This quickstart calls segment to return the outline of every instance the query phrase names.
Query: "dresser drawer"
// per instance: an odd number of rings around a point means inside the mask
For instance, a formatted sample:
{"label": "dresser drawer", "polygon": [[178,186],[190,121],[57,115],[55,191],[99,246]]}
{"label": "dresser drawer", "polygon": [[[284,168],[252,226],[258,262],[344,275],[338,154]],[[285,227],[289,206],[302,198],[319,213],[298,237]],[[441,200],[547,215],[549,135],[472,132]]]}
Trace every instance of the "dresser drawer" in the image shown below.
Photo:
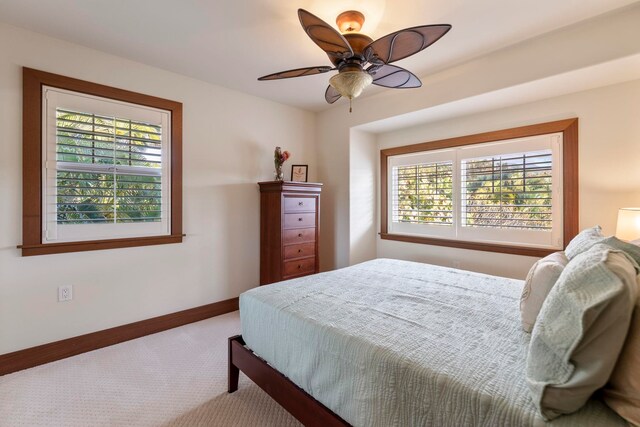
{"label": "dresser drawer", "polygon": [[315,227],[315,223],[316,215],[315,213],[288,213],[290,214],[284,213],[284,229],[303,228]]}
{"label": "dresser drawer", "polygon": [[283,245],[302,243],[311,242],[315,242],[316,238],[316,228],[308,228],[304,229],[283,230]]}
{"label": "dresser drawer", "polygon": [[315,272],[315,257],[311,257],[313,258],[309,258],[292,261],[284,261],[284,276],[297,276],[297,275],[313,273]]}
{"label": "dresser drawer", "polygon": [[284,259],[287,260],[305,257],[311,256],[315,256],[315,242],[310,243],[305,243],[301,244],[289,245],[284,247]]}
{"label": "dresser drawer", "polygon": [[316,198],[308,197],[284,197],[284,213],[301,212],[316,212]]}

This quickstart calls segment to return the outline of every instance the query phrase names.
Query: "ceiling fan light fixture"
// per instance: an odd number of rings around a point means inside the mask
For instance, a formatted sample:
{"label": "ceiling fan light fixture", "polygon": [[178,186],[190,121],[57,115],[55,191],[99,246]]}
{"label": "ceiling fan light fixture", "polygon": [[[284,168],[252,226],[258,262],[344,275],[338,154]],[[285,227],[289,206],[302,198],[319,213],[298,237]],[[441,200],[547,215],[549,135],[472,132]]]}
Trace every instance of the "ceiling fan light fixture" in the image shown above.
{"label": "ceiling fan light fixture", "polygon": [[357,70],[352,71],[344,71],[331,77],[328,83],[339,92],[344,97],[351,99],[358,97],[366,87],[372,83],[373,79],[371,75],[363,71]]}
{"label": "ceiling fan light fixture", "polygon": [[359,32],[363,25],[365,19],[364,15],[360,12],[353,10],[349,10],[339,14],[336,19],[336,23],[341,33]]}
{"label": "ceiling fan light fixture", "polygon": [[351,103],[353,98],[355,98],[359,96],[365,88],[371,84],[373,80],[372,76],[366,72],[361,70],[354,70],[350,71],[343,71],[331,77],[328,83],[341,95],[349,99],[350,107],[348,112],[352,111]]}

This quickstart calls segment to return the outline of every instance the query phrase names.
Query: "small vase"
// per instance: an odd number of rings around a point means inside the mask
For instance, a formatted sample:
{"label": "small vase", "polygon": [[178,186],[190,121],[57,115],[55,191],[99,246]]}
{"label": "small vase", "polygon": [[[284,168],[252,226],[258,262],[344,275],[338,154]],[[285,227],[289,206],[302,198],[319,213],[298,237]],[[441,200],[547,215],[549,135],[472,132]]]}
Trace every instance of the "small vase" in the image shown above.
{"label": "small vase", "polygon": [[276,182],[277,181],[284,181],[284,177],[282,169],[282,168],[281,164],[280,166],[276,166],[275,173],[274,173]]}

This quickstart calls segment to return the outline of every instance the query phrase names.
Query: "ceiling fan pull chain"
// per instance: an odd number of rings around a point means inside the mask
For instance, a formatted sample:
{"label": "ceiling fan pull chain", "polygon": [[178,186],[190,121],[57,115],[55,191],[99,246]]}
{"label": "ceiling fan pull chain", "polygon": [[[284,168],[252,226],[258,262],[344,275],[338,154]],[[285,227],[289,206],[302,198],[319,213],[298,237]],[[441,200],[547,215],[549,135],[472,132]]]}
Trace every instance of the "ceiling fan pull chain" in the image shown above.
{"label": "ceiling fan pull chain", "polygon": [[349,111],[351,114],[352,110],[352,98],[349,98]]}

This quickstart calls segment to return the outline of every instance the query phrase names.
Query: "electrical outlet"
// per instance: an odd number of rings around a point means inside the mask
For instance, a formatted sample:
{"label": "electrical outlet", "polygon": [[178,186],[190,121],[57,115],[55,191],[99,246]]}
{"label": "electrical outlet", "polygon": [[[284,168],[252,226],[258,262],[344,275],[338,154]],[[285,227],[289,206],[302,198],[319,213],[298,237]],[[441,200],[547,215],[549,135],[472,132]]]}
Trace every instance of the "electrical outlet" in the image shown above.
{"label": "electrical outlet", "polygon": [[73,296],[73,286],[71,285],[65,285],[63,286],[59,286],[58,289],[58,302],[68,301],[72,300]]}

